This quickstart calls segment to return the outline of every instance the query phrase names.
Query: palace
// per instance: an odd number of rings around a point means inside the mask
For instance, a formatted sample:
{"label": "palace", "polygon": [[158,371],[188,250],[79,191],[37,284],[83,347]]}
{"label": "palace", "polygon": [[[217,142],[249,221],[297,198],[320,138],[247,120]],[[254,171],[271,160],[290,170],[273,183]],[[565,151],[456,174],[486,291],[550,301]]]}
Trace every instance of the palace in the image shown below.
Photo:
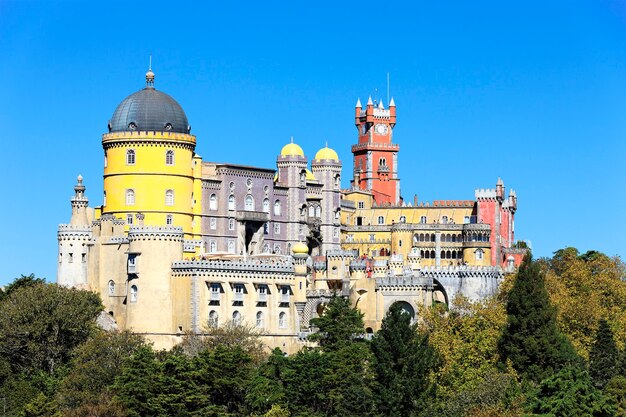
{"label": "palace", "polygon": [[320,314],[333,293],[348,297],[363,312],[368,334],[377,330],[389,306],[398,302],[414,318],[419,306],[451,302],[457,293],[477,300],[494,292],[505,273],[514,271],[526,251],[516,248],[513,223],[518,201],[513,190],[506,197],[503,183],[499,178],[495,189],[476,190],[475,200],[420,202],[404,202],[400,196],[397,155],[400,147],[392,141],[397,111],[392,98],[387,109],[369,99],[364,109],[358,100],[355,117],[359,140],[352,148],[354,163],[350,189],[341,189],[342,164],[335,151],[325,146],[309,161],[301,147],[292,141],[284,145],[276,159],[276,169],[207,162],[195,153],[196,141],[182,107],[170,96],[154,88],[154,72],[148,70],[145,88],[125,98],[115,110],[102,139],[104,154],[104,193],[101,206],[89,207],[81,176],[77,179],[70,223],[58,225],[58,284],[97,291],[116,326],[144,335],[159,348],[168,348],[178,343],[185,332],[203,334],[209,326],[219,326],[227,321],[250,324],[262,331],[267,344],[291,352],[299,350],[311,330],[310,319]]}

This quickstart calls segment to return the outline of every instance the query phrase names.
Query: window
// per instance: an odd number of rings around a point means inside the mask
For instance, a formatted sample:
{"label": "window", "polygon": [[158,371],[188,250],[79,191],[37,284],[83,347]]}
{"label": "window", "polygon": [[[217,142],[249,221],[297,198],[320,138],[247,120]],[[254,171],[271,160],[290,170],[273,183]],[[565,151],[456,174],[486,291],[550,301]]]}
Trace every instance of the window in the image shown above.
{"label": "window", "polygon": [[235,199],[234,195],[230,195],[228,199],[228,210],[235,210]]}
{"label": "window", "polygon": [[173,206],[174,204],[174,191],[170,189],[171,190],[166,190],[165,197],[165,205],[168,206]]}
{"label": "window", "polygon": [[281,213],[281,202],[278,200],[276,200],[274,204],[274,215],[279,216]]}
{"label": "window", "polygon": [[446,216],[442,216],[442,224],[447,224],[448,222],[448,217]]}
{"label": "window", "polygon": [[218,303],[220,299],[221,287],[219,283],[212,283],[210,286],[210,300],[214,302],[217,301]]}
{"label": "window", "polygon": [[340,220],[340,211],[338,208],[335,212],[335,217],[334,215],[335,220],[338,220],[336,221]]}
{"label": "window", "polygon": [[315,209],[315,217],[321,217],[321,206],[316,206]]}
{"label": "window", "polygon": [[369,237],[370,242],[374,242],[375,240],[375,236],[374,234],[370,234]]}
{"label": "window", "polygon": [[209,200],[209,209],[212,210],[217,210],[217,198],[215,194],[211,194]]}
{"label": "window", "polygon": [[263,314],[263,313],[259,311],[256,315],[256,327],[258,328],[262,328],[264,327]]}
{"label": "window", "polygon": [[479,249],[475,251],[475,257],[476,261],[484,260],[483,259],[483,250],[481,249]]}
{"label": "window", "polygon": [[235,230],[235,220],[231,218],[228,221],[228,230],[232,231]]}
{"label": "window", "polygon": [[115,282],[112,280],[111,279],[108,283],[108,295],[110,296],[114,296],[115,294]]}
{"label": "window", "polygon": [[402,223],[406,223],[406,216],[402,215],[401,217],[400,215],[399,222]]}
{"label": "window", "polygon": [[469,224],[470,222],[470,216],[464,216],[464,224]]}
{"label": "window", "polygon": [[218,314],[215,310],[211,310],[209,313],[208,322],[209,327],[215,328],[218,327]]}
{"label": "window", "polygon": [[136,285],[132,285],[130,289],[130,302],[133,303],[137,301],[138,295],[138,289]]}
{"label": "window", "polygon": [[378,224],[380,225],[384,224],[384,216],[378,216]]}
{"label": "window", "polygon": [[380,158],[379,161],[379,166],[384,167],[386,166],[386,159],[384,158]]}
{"label": "window", "polygon": [[286,314],[285,312],[281,312],[279,315],[279,319],[278,324],[279,328],[283,329],[287,327],[286,324]]}
{"label": "window", "polygon": [[235,184],[234,182],[230,182],[229,184],[229,188],[231,191],[235,189]]}
{"label": "window", "polygon": [[103,206],[106,206],[106,191],[104,191],[103,196]]}
{"label": "window", "polygon": [[135,150],[133,149],[128,149],[126,152],[126,164],[129,165],[135,165],[136,159]]}
{"label": "window", "polygon": [[339,229],[336,227],[334,227],[333,230],[333,236],[334,238],[338,238],[339,236]]}
{"label": "window", "polygon": [[233,240],[229,240],[228,243],[228,252],[231,253],[235,253],[235,242]]}
{"label": "window", "polygon": [[312,205],[310,206],[309,206],[308,210],[308,214],[310,218],[314,217],[315,213],[315,209]]}
{"label": "window", "polygon": [[86,253],[82,253],[81,256],[81,261],[82,263],[86,263],[87,259],[87,255]]}
{"label": "window", "polygon": [[420,219],[420,223],[422,224],[426,224],[427,220],[427,217],[425,216],[421,216]]}
{"label": "window", "polygon": [[247,211],[254,211],[254,200],[252,196],[253,195],[248,194],[247,196],[246,194],[244,208]]}
{"label": "window", "polygon": [[242,302],[244,297],[244,285],[242,284],[235,284],[233,289],[234,291],[234,301],[238,302]]}
{"label": "window", "polygon": [[300,174],[300,181],[301,185],[305,185],[306,183],[306,172],[304,171],[303,170]]}
{"label": "window", "polygon": [[132,225],[133,223],[133,215],[131,214],[127,214],[127,223],[128,225]]}
{"label": "window", "polygon": [[364,209],[364,203],[363,201],[359,201],[358,204],[358,208],[360,209]]}
{"label": "window", "polygon": [[104,168],[107,168],[108,164],[108,161],[107,152],[105,149],[104,154]]}
{"label": "window", "polygon": [[167,150],[166,153],[166,165],[174,165],[174,151],[172,150]]}
{"label": "window", "polygon": [[172,225],[173,223],[173,215],[171,214],[167,214],[166,217],[166,225]]}
{"label": "window", "polygon": [[212,217],[211,219],[210,217],[210,229],[215,231],[217,223],[217,219]]}
{"label": "window", "polygon": [[338,175],[334,177],[334,186],[336,189],[340,188],[340,176]]}
{"label": "window", "polygon": [[280,235],[280,223],[275,223],[274,226],[274,234],[278,235],[279,233]]}
{"label": "window", "polygon": [[127,189],[126,192],[126,204],[127,206],[131,206],[135,204],[135,193],[133,189]]}
{"label": "window", "polygon": [[209,243],[209,253],[215,253],[217,250],[217,245],[215,240],[211,240]]}
{"label": "window", "polygon": [[232,317],[232,321],[233,325],[237,326],[241,325],[242,319],[241,313],[238,311],[234,311]]}
{"label": "window", "polygon": [[263,200],[262,206],[263,212],[268,213],[270,212],[270,205],[269,198],[268,200],[267,198]]}
{"label": "window", "polygon": [[274,253],[277,254],[281,254],[281,250],[280,245],[276,244],[275,243],[274,249]]}

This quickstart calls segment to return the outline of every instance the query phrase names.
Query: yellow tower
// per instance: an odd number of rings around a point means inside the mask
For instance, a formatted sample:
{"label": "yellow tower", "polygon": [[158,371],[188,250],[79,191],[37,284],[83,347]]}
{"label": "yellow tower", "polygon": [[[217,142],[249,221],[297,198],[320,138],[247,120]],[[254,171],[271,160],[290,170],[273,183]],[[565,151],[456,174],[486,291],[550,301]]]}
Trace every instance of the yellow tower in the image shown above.
{"label": "yellow tower", "polygon": [[123,218],[129,226],[136,222],[138,213],[145,215],[144,224],[148,226],[172,225],[182,227],[185,238],[192,238],[193,228],[194,199],[200,200],[200,195],[194,196],[194,178],[193,161],[196,138],[191,134],[187,118],[181,106],[170,96],[154,88],[154,74],[150,68],[146,75],[146,87],[129,96],[118,105],[108,125],[109,133],[103,135],[102,140],[105,156],[103,213]]}

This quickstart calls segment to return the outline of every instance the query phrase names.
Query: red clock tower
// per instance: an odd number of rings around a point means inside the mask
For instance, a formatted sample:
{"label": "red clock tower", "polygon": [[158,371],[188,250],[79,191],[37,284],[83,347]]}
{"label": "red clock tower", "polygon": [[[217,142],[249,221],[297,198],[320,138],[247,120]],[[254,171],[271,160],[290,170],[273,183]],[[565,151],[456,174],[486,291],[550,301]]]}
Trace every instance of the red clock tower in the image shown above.
{"label": "red clock tower", "polygon": [[396,107],[392,97],[387,110],[382,103],[375,104],[370,97],[364,110],[358,99],[355,111],[355,124],[358,130],[358,143],[352,146],[352,150],[354,162],[354,177],[353,184],[355,188],[371,192],[377,204],[397,204],[400,197],[400,180],[397,176],[397,157],[400,146],[392,143],[392,132],[396,122]]}

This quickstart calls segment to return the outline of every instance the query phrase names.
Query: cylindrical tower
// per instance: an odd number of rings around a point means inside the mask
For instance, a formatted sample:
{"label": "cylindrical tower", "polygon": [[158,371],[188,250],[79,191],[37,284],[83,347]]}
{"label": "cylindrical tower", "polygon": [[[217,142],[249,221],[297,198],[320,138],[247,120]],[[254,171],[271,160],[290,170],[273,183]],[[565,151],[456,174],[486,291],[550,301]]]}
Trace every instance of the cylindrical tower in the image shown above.
{"label": "cylindrical tower", "polygon": [[322,244],[321,253],[325,254],[329,251],[336,251],[341,249],[340,242],[340,202],[341,192],[340,179],[342,165],[336,152],[327,146],[319,150],[316,154],[311,166],[312,171],[316,179],[323,183],[322,198],[321,222],[320,229],[322,237]]}
{"label": "cylindrical tower", "polygon": [[137,213],[143,213],[145,217],[144,224],[155,226],[177,226],[182,228],[186,238],[191,238],[193,214],[193,187],[194,183],[193,160],[196,138],[191,134],[187,118],[181,106],[170,96],[154,89],[154,74],[150,69],[146,75],[146,87],[123,100],[116,109],[108,125],[109,133],[103,135],[102,140],[105,156],[103,214],[108,214],[125,219],[130,227],[133,223]]}

